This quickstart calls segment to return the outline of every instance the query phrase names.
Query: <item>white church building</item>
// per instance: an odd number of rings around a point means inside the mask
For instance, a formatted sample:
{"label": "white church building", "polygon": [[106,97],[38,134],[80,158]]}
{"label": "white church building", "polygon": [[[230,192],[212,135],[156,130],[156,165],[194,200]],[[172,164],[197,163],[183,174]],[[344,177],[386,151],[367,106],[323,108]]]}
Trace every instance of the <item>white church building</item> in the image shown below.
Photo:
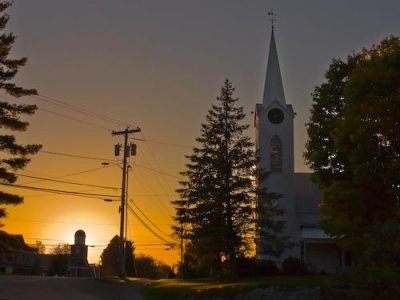
{"label": "white church building", "polygon": [[[320,218],[319,204],[322,194],[318,186],[311,182],[309,173],[299,173],[294,171],[294,123],[295,113],[292,105],[286,102],[275,40],[274,27],[272,27],[270,46],[266,74],[263,98],[261,104],[256,104],[255,115],[256,146],[260,159],[258,167],[269,173],[268,177],[258,184],[272,192],[282,195],[277,204],[285,210],[284,220],[285,224],[284,235],[289,237],[294,246],[284,251],[278,261],[282,262],[286,257],[295,257],[300,259],[307,267],[316,272],[331,273],[343,272],[351,264],[350,259],[319,226]],[[263,244],[262,238],[258,237],[256,241],[256,258],[261,260],[274,259],[265,254],[267,245]]]}

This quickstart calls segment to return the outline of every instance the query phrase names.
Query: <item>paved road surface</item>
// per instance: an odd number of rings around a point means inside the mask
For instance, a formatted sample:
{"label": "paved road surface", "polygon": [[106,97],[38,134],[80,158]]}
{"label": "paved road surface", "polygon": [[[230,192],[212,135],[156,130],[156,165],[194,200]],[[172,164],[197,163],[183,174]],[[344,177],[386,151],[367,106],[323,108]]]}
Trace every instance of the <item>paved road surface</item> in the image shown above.
{"label": "paved road surface", "polygon": [[133,282],[121,284],[93,279],[79,278],[48,277],[32,276],[0,276],[0,300],[65,300],[144,300],[139,291],[141,284]]}

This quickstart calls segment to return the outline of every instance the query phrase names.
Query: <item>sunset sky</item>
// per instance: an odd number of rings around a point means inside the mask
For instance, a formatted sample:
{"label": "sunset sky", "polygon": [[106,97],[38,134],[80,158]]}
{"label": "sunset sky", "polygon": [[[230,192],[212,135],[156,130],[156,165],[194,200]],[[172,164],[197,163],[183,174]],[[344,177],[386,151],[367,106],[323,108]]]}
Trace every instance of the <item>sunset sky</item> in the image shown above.
{"label": "sunset sky", "polygon": [[[272,7],[277,16],[276,39],[287,102],[292,104],[297,114],[295,121],[296,171],[307,171],[302,158],[306,137],[305,124],[308,120],[313,88],[322,82],[324,73],[333,58],[343,58],[352,52],[379,42],[389,34],[400,35],[400,4],[399,0],[274,1],[256,0],[71,0],[14,0],[14,5],[6,11],[12,16],[6,31],[17,35],[12,57],[28,57],[27,66],[21,69],[15,81],[27,88],[36,88],[42,97],[26,97],[16,101],[0,92],[0,100],[37,104],[39,109],[35,115],[28,118],[31,124],[27,132],[16,135],[21,143],[41,143],[45,151],[34,156],[26,169],[18,172],[20,176],[16,184],[34,187],[119,196],[121,183],[121,169],[114,155],[114,144],[122,142],[122,137],[112,137],[111,130],[123,130],[127,124],[143,130],[135,135],[139,153],[129,161],[133,167],[129,175],[129,196],[144,214],[164,233],[159,232],[149,221],[142,217],[160,236],[169,239],[172,211],[169,201],[178,198],[174,191],[178,187],[179,173],[185,169],[185,154],[190,154],[195,138],[199,136],[200,126],[226,78],[231,79],[247,115],[246,123],[252,124],[252,113],[256,103],[261,103],[271,28],[267,14]],[[25,196],[25,204],[8,208],[9,215],[2,229],[15,234],[23,234],[27,244],[40,240],[49,247],[61,242],[72,243],[75,230],[83,229],[87,235],[90,262],[96,263],[103,248],[119,230],[118,202],[104,202],[101,197],[95,199],[12,188],[14,192]],[[136,219],[129,213],[128,237],[137,244],[137,252],[151,255],[170,264],[178,262],[178,250],[169,250]],[[253,137],[254,131],[251,125],[248,134]],[[101,165],[104,160],[110,160],[108,166]],[[52,179],[44,181],[36,178]]]}

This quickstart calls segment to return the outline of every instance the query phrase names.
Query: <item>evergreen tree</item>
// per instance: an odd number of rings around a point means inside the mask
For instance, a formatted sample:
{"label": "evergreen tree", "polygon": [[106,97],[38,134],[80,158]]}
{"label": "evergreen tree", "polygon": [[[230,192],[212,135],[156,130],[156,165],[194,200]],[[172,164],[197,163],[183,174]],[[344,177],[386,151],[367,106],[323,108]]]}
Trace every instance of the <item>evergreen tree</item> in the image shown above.
{"label": "evergreen tree", "polygon": [[[18,86],[11,82],[17,73],[20,67],[24,66],[27,58],[15,59],[8,58],[16,37],[11,33],[3,33],[10,17],[6,14],[0,15],[0,31],[2,31],[0,38],[0,89],[14,97],[18,97],[37,94],[36,90],[23,88]],[[14,173],[16,170],[24,168],[30,160],[28,156],[37,153],[40,149],[40,145],[19,145],[13,135],[4,133],[0,135],[0,150],[4,153],[0,161],[0,184],[12,184],[18,179]],[[7,102],[0,102],[0,128],[13,131],[25,131],[29,124],[19,118],[23,115],[32,115],[37,108],[35,105],[17,104],[11,104]],[[23,197],[6,192],[0,190],[0,205],[16,205],[22,203]],[[0,13],[4,12],[12,3],[5,1],[0,1]],[[6,216],[6,211],[4,207],[0,207],[0,219]]]}
{"label": "evergreen tree", "polygon": [[277,194],[269,192],[264,188],[258,191],[257,211],[257,236],[259,248],[259,254],[270,256],[272,258],[279,258],[284,250],[293,246],[293,243],[289,242],[289,237],[283,234],[285,222],[282,218],[286,211],[278,205],[278,201],[281,196]]}
{"label": "evergreen tree", "polygon": [[[217,104],[212,106],[206,117],[206,123],[201,124],[201,136],[196,139],[199,145],[193,148],[193,154],[186,157],[190,162],[186,165],[187,170],[181,173],[187,180],[180,182],[181,187],[178,191],[182,200],[172,202],[176,208],[176,215],[175,220],[183,225],[185,238],[189,241],[187,249],[196,260],[196,268],[207,273],[214,272],[220,272],[223,258],[227,259],[233,268],[238,255],[249,250],[250,241],[254,238],[254,202],[256,194],[254,181],[256,158],[250,138],[244,134],[249,126],[241,124],[245,116],[243,108],[236,106],[238,99],[232,98],[234,90],[230,81],[226,80],[217,99]],[[181,229],[179,225],[174,229],[178,235]],[[231,273],[234,273],[234,269],[230,269]]]}

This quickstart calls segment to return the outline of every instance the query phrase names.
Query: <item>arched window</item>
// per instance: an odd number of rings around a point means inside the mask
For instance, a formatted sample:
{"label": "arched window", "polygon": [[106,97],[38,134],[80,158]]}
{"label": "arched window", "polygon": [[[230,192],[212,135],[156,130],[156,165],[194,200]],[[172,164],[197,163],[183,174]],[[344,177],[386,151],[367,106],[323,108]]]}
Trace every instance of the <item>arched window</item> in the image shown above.
{"label": "arched window", "polygon": [[271,161],[270,159],[271,165],[271,169],[270,167],[271,172],[281,172],[282,170],[282,143],[280,139],[277,135],[274,135],[271,140]]}

